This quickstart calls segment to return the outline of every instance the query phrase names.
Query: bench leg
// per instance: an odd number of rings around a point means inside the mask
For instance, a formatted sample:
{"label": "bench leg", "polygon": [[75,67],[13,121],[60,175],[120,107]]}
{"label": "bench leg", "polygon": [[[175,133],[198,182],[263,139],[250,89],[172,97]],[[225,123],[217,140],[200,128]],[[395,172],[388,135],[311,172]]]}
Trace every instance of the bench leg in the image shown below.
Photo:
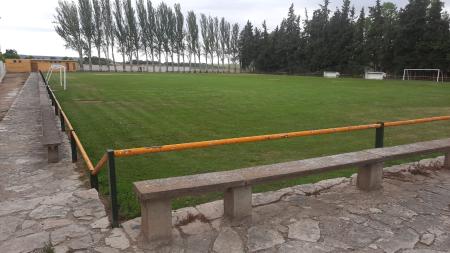
{"label": "bench leg", "polygon": [[57,163],[59,160],[59,155],[58,146],[48,146],[48,163]]}
{"label": "bench leg", "polygon": [[375,164],[370,164],[360,167],[358,171],[357,180],[357,187],[362,190],[369,191],[380,189],[382,186],[383,175],[383,171],[384,163],[373,163]]}
{"label": "bench leg", "polygon": [[224,212],[225,216],[226,216],[232,220],[238,221],[250,216],[251,216],[252,212],[252,193],[251,186],[246,186],[242,187],[230,188],[225,191],[224,198]]}
{"label": "bench leg", "polygon": [[141,232],[144,240],[148,242],[159,240],[170,240],[172,233],[172,220],[171,199],[163,199],[161,200],[157,200],[141,201]]}
{"label": "bench leg", "polygon": [[444,163],[444,168],[450,170],[450,152],[449,152],[445,154]]}

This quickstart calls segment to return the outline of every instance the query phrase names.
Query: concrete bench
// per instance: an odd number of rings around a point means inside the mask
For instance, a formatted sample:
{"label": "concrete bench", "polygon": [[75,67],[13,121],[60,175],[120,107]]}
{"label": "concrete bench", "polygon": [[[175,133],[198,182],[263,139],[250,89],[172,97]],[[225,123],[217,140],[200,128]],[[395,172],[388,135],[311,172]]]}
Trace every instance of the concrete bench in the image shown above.
{"label": "concrete bench", "polygon": [[39,85],[40,101],[40,107],[42,127],[42,136],[41,141],[44,146],[46,146],[48,153],[48,163],[55,163],[59,161],[59,146],[62,142],[60,131],[57,127],[57,122],[54,111],[52,107],[49,99],[48,94],[44,86],[41,84]]}
{"label": "concrete bench", "polygon": [[143,239],[149,241],[170,239],[172,233],[171,200],[179,197],[203,194],[209,192],[224,191],[224,215],[234,221],[240,221],[252,215],[252,186],[263,183],[315,174],[328,171],[351,167],[359,167],[357,181],[357,187],[368,192],[382,187],[383,167],[384,162],[419,154],[434,153],[445,153],[445,166],[450,169],[450,139],[445,139],[385,148],[374,149],[296,161],[248,168],[229,171],[210,173],[188,176],[134,182],[134,190],[140,202],[141,208],[141,232]]}

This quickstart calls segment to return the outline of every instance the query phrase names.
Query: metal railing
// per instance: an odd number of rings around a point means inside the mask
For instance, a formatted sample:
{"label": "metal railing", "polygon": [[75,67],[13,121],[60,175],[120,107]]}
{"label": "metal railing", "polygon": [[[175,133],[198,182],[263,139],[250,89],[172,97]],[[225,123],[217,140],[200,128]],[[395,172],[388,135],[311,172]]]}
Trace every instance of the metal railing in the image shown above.
{"label": "metal railing", "polygon": [[49,85],[42,72],[40,70],[39,72],[44,83],[52,104],[54,107],[56,116],[59,116],[61,127],[61,131],[66,132],[70,141],[71,149],[71,158],[73,163],[78,162],[78,152],[80,153],[89,171],[90,180],[90,184],[92,188],[98,189],[98,177],[96,173],[93,173],[94,167],[78,136],[67,116],[62,109],[60,104]]}
{"label": "metal railing", "polygon": [[117,150],[109,149],[105,153],[94,167],[82,144],[51,89],[46,82],[47,89],[53,104],[55,107],[55,114],[59,113],[61,121],[61,127],[64,132],[64,124],[70,135],[72,151],[72,161],[76,162],[77,154],[77,150],[80,152],[90,172],[90,177],[91,187],[98,189],[98,174],[108,162],[109,186],[109,190],[111,206],[111,217],[113,227],[118,227],[118,223],[119,209],[117,195],[117,184],[116,175],[115,158],[135,156],[147,154],[177,151],[191,149],[206,148],[215,146],[266,141],[300,137],[359,131],[371,129],[375,129],[375,135],[374,148],[380,148],[384,147],[384,132],[385,128],[433,122],[450,120],[450,116],[444,116],[407,120],[387,122],[379,122],[371,124],[341,127],[293,132],[263,135],[242,137],[214,140],[165,145],[161,146],[143,147]]}

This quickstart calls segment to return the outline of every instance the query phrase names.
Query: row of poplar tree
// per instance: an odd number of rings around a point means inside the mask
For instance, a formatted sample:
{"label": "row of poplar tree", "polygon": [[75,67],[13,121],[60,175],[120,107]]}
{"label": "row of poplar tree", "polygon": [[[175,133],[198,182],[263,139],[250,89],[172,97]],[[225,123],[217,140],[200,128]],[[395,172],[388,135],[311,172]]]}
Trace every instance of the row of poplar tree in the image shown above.
{"label": "row of poplar tree", "polygon": [[[78,51],[81,60],[86,54],[92,71],[92,51],[96,49],[99,60],[103,52],[109,71],[111,61],[116,71],[114,52],[118,51],[122,56],[123,71],[127,62],[139,65],[144,62],[148,70],[150,61],[154,72],[157,63],[161,72],[161,65],[164,61],[167,72],[169,68],[169,57],[173,70],[175,56],[179,67],[181,58],[182,62],[204,66],[204,70],[219,71],[220,65],[225,69],[225,60],[230,71],[230,62],[248,71],[267,72],[310,73],[327,70],[350,74],[360,74],[367,70],[383,71],[397,74],[405,68],[437,68],[450,73],[450,43],[449,14],[443,11],[444,5],[441,0],[410,0],[404,8],[398,9],[394,3],[376,1],[374,6],[368,8],[368,15],[363,7],[357,15],[349,0],[343,0],[342,6],[333,12],[329,8],[329,0],[325,0],[309,19],[307,10],[303,19],[295,14],[293,4],[289,9],[288,16],[270,33],[264,21],[262,28],[254,27],[249,20],[241,32],[238,23],[232,25],[224,18],[213,17],[202,14],[198,17],[193,11],[189,11],[185,18],[179,4],[175,4],[173,9],[162,1],[157,7],[153,7],[151,0],[137,0],[135,4],[128,0],[78,0],[78,4],[67,0],[61,0],[57,9],[55,30],[66,42],[66,46]],[[145,55],[145,61],[138,58]]]}
{"label": "row of poplar tree", "polygon": [[[66,41],[66,47],[76,50],[81,60],[86,54],[89,64],[89,70],[92,70],[92,52],[96,50],[100,67],[103,61],[111,71],[111,64],[116,72],[117,70],[114,51],[121,53],[123,72],[126,68],[126,62],[140,66],[145,63],[147,70],[152,67],[155,72],[155,64],[159,65],[158,71],[162,71],[161,64],[165,62],[166,71],[169,71],[169,57],[173,72],[176,57],[178,67],[181,59],[184,67],[187,59],[190,65],[201,63],[203,58],[207,64],[202,64],[206,71],[219,71],[220,66],[224,69],[227,62],[229,72],[232,63],[237,66],[239,49],[238,42],[240,29],[238,24],[231,25],[225,18],[212,17],[201,14],[197,22],[198,16],[192,11],[188,12],[185,19],[179,4],[175,4],[173,9],[162,1],[157,7],[153,7],[151,0],[137,0],[134,6],[131,0],[80,0],[76,3],[72,1],[62,0],[57,4],[55,19],[55,31]],[[144,54],[145,61],[139,59]],[[102,61],[102,53],[106,60]],[[211,65],[208,70],[208,61]],[[83,64],[80,65],[83,71]]]}
{"label": "row of poplar tree", "polygon": [[242,68],[265,72],[312,73],[327,70],[356,75],[368,70],[383,71],[393,74],[401,73],[405,68],[436,68],[450,73],[450,42],[449,15],[444,10],[444,3],[438,0],[412,0],[403,8],[399,9],[391,2],[382,3],[378,0],[374,2],[374,6],[368,8],[368,15],[363,7],[357,15],[349,0],[343,0],[342,6],[331,13],[328,0],[325,0],[318,10],[313,11],[311,19],[305,12],[305,19],[295,14],[293,4],[289,10],[288,15],[276,29],[269,33],[264,22],[261,29],[255,28],[248,22],[241,33],[240,40],[240,59]]}

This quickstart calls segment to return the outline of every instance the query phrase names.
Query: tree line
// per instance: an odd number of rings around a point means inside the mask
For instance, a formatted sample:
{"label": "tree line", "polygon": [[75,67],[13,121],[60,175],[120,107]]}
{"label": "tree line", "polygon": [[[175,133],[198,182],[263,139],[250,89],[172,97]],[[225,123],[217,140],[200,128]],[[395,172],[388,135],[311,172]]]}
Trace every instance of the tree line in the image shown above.
{"label": "tree line", "polygon": [[403,8],[399,9],[391,2],[376,1],[374,6],[368,7],[368,16],[365,8],[360,9],[358,16],[350,0],[343,0],[342,6],[331,13],[329,6],[329,0],[325,0],[320,7],[312,12],[311,18],[306,10],[304,19],[295,14],[293,4],[289,10],[288,15],[274,31],[268,32],[264,22],[261,28],[254,28],[251,22],[247,22],[240,35],[240,59],[242,68],[260,72],[314,73],[326,70],[335,71],[352,75],[359,75],[367,70],[387,72],[393,74],[401,73],[405,68],[436,68],[450,73],[450,44],[449,15],[443,11],[444,3],[438,0],[412,0]]}
{"label": "tree line", "polygon": [[[326,70],[356,75],[368,70],[398,73],[405,68],[438,68],[450,72],[450,19],[448,13],[443,11],[444,3],[439,0],[412,0],[403,8],[398,8],[394,3],[376,0],[375,5],[368,8],[368,16],[364,7],[357,13],[349,0],[343,0],[341,7],[331,11],[329,7],[329,0],[325,0],[312,14],[311,18],[306,10],[303,18],[296,14],[292,4],[289,9],[288,15],[274,30],[269,32],[265,21],[261,28],[255,27],[249,20],[242,31],[237,23],[232,24],[225,19],[188,11],[186,17],[178,3],[172,7],[163,2],[154,7],[151,0],[135,0],[80,0],[76,3],[68,0],[60,0],[56,10],[55,21],[55,30],[64,39],[67,47],[78,51],[80,61],[86,55],[91,71],[93,58],[100,66],[105,64],[110,72],[112,67],[117,71],[116,61],[114,52],[120,52],[123,72],[127,62],[156,71],[157,64],[159,72],[165,64],[165,71],[174,71],[174,65],[181,66],[204,66],[200,71],[222,71],[233,64],[235,72],[237,64],[246,71],[265,72],[310,73],[320,72]],[[94,50],[98,56],[92,56]],[[143,55],[146,59],[139,59]]]}
{"label": "tree line", "polygon": [[[190,67],[194,64],[199,66],[202,61],[202,55],[206,63],[203,71],[217,71],[225,68],[225,60],[230,71],[231,62],[236,66],[238,59],[238,51],[239,27],[237,23],[232,25],[224,18],[213,17],[203,14],[199,16],[190,10],[185,18],[179,3],[172,7],[162,2],[155,8],[150,0],[137,0],[133,6],[132,0],[80,0],[76,3],[72,1],[63,0],[57,4],[55,19],[55,30],[66,43],[66,47],[77,51],[80,61],[86,54],[90,70],[92,70],[93,58],[102,68],[102,64],[106,64],[109,72],[112,66],[117,71],[116,61],[114,51],[119,52],[122,58],[122,70],[125,71],[127,62],[140,66],[144,61],[147,72],[151,67],[156,72],[156,65],[160,65],[157,70],[162,71],[162,65],[165,64],[165,72],[169,71],[169,65],[171,65],[171,71],[174,71],[175,57],[177,66],[186,66],[186,59]],[[93,51],[97,52],[97,57],[93,57]],[[139,58],[144,54],[145,60]],[[81,61],[80,65],[83,71],[83,65]],[[216,59],[217,65],[213,66]]]}

